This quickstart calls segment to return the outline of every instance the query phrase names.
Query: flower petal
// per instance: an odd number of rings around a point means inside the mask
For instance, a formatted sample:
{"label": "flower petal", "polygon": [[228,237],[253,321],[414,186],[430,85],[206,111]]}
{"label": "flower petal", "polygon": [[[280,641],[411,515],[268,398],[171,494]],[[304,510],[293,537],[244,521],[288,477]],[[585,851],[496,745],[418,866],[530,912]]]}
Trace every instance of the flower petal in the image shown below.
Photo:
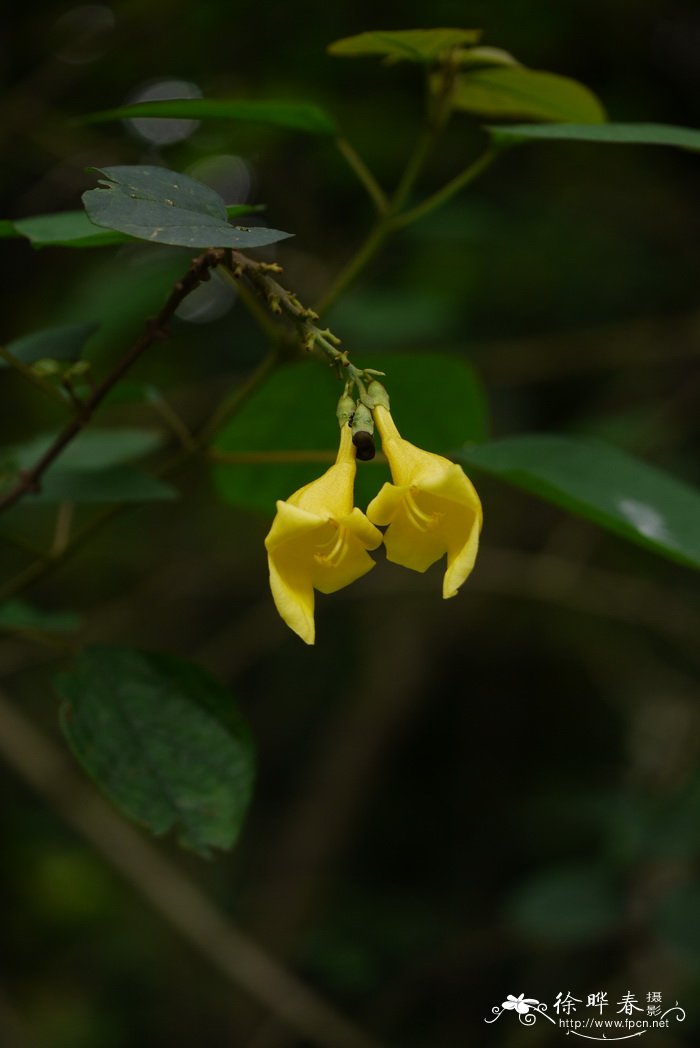
{"label": "flower petal", "polygon": [[313,646],[315,639],[314,605],[315,601],[313,587],[309,579],[302,570],[288,571],[289,565],[285,565],[287,570],[280,571],[272,554],[269,558],[270,582],[271,590],[277,610],[284,622],[308,644]]}
{"label": "flower petal", "polygon": [[408,488],[386,482],[367,508],[367,516],[372,523],[382,526],[391,524],[402,503]]}
{"label": "flower petal", "polygon": [[480,526],[480,516],[473,515],[471,526],[463,522],[459,528],[452,521],[448,526],[448,562],[443,581],[443,599],[454,597],[473,569],[478,550]]}
{"label": "flower petal", "polygon": [[265,540],[265,545],[268,552],[272,552],[284,544],[304,533],[310,533],[324,525],[328,519],[300,508],[287,501],[278,500],[276,504],[277,512],[270,530]]}

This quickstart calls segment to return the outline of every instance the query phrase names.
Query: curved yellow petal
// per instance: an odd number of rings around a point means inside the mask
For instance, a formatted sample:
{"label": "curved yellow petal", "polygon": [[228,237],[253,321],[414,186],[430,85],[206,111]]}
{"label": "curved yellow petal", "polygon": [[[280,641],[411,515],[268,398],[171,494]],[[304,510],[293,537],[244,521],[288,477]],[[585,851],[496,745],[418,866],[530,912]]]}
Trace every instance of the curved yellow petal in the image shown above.
{"label": "curved yellow petal", "polygon": [[276,608],[283,621],[309,645],[313,645],[315,641],[314,605],[315,601],[313,587],[309,579],[305,577],[302,571],[280,571],[273,556],[269,556],[270,586]]}
{"label": "curved yellow petal", "polygon": [[466,541],[463,530],[459,535],[450,536],[448,540],[448,549],[447,568],[443,581],[443,599],[454,597],[473,569],[478,550],[480,526],[481,522],[480,517],[475,514],[471,527],[466,534]]}
{"label": "curved yellow petal", "polygon": [[357,508],[353,508],[350,514],[339,519],[339,523],[350,531],[362,544],[367,549],[375,549],[382,544],[384,536],[374,525],[362,511]]}
{"label": "curved yellow petal", "polygon": [[368,508],[367,515],[374,523],[388,526],[385,536],[388,560],[422,572],[447,552],[447,567],[443,581],[443,597],[448,598],[455,595],[472,570],[477,552],[482,513],[480,500],[471,482],[459,465],[442,456],[418,448],[402,438],[387,408],[379,404],[375,409],[375,417],[382,440],[382,446],[391,467],[393,484],[385,484]]}
{"label": "curved yellow petal", "polygon": [[306,533],[311,533],[323,525],[325,519],[300,508],[287,501],[278,500],[276,504],[277,512],[265,541],[265,546],[268,552],[272,552],[282,545]]}
{"label": "curved yellow petal", "polygon": [[401,505],[408,487],[399,487],[387,481],[366,509],[367,516],[372,523],[381,526],[387,526],[392,522]]}
{"label": "curved yellow petal", "polygon": [[355,457],[350,428],[344,425],[341,430],[340,445],[336,463],[319,478],[295,492],[287,501],[277,501],[277,513],[266,539],[272,593],[279,615],[306,643],[313,644],[315,639],[314,612],[314,589],[327,593],[335,592],[359,578],[375,566],[366,550],[376,548],[383,540],[382,534],[353,503],[353,489],[355,473]]}
{"label": "curved yellow petal", "polygon": [[287,501],[292,505],[327,519],[332,517],[336,519],[350,513],[353,507],[353,490],[356,471],[356,466],[352,441],[352,433],[348,425],[341,427],[340,444],[336,463],[332,466],[320,477],[306,485],[293,494]]}

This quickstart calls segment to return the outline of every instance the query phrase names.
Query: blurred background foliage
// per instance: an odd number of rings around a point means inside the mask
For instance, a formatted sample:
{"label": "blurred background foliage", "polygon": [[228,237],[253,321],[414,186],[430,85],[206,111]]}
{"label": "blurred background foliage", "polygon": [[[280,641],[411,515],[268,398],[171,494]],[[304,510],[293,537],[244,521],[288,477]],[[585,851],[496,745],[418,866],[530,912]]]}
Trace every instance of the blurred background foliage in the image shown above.
{"label": "blurred background foliage", "polygon": [[[184,655],[209,669],[232,690],[250,721],[259,747],[258,791],[235,852],[210,864],[163,846],[229,915],[387,1045],[416,1048],[555,1044],[562,1033],[482,1020],[510,992],[553,1002],[555,995],[659,991],[688,1010],[686,1023],[653,1036],[658,1046],[693,1045],[700,1034],[700,714],[698,708],[698,591],[694,575],[494,481],[480,481],[487,523],[481,560],[459,599],[442,605],[437,567],[423,577],[385,566],[318,606],[318,646],[308,651],[277,619],[267,589],[263,539],[270,519],[220,502],[211,476],[194,468],[176,480],[181,498],[121,512],[29,593],[35,606],[82,616],[77,641],[129,644]],[[249,124],[203,123],[171,142],[156,140],[164,125],[81,125],[71,117],[133,100],[169,81],[196,96],[315,100],[331,112],[385,185],[397,179],[421,118],[421,83],[414,67],[328,57],[327,43],[363,29],[435,25],[482,26],[489,44],[508,49],[529,66],[580,78],[600,95],[612,119],[700,126],[700,12],[682,0],[436,2],[415,17],[397,3],[278,5],[148,0],[77,6],[37,1],[4,14],[1,212],[7,219],[72,208],[95,179],[87,167],[160,162],[211,183],[231,202],[265,202],[265,221],[297,236],[264,256],[278,258],[303,301],[314,301],[360,241],[370,220],[369,203],[329,141]],[[397,238],[327,316],[361,363],[406,350],[457,355],[475,367],[488,393],[492,434],[556,430],[600,436],[696,482],[699,228],[697,156],[669,149],[529,145],[505,157],[467,194]],[[210,968],[11,770],[2,770],[0,1044],[5,1048],[290,1048],[304,1045]],[[172,247],[34,251],[25,241],[3,241],[3,344],[46,324],[98,321],[87,353],[98,373],[131,341],[188,261]],[[168,342],[143,359],[132,379],[160,388],[189,423],[201,424],[214,398],[247,373],[264,351],[259,333],[228,288],[214,282],[186,304]],[[56,706],[46,676],[64,656],[23,631],[0,638],[1,687],[48,733],[56,735]],[[58,423],[54,407],[14,374],[2,373],[1,445],[18,444]],[[421,182],[436,188],[475,155],[480,134],[456,117]],[[22,506],[2,529],[38,545],[50,543],[55,511]],[[160,426],[151,406],[114,403],[103,412],[104,425]],[[441,411],[438,379],[432,373],[414,417]],[[28,562],[3,541],[0,566],[6,579]],[[304,439],[305,411],[286,424]],[[410,437],[412,421],[396,402],[397,419]]]}

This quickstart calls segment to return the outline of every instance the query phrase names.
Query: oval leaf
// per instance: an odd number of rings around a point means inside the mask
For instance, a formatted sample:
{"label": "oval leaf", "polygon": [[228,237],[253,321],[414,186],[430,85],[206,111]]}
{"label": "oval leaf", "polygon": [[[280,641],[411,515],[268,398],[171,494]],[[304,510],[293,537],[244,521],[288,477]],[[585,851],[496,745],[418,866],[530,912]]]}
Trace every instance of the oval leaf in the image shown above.
{"label": "oval leaf", "polygon": [[221,197],[211,188],[187,176],[154,166],[120,166],[99,170],[105,176],[103,188],[86,191],[82,198],[89,217],[94,224],[155,243],[198,248],[217,247],[251,248],[263,246],[288,238],[291,234],[272,229],[234,227],[228,224],[226,207]]}
{"label": "oval leaf", "polygon": [[516,66],[503,66],[471,71],[461,76],[456,83],[453,98],[453,108],[482,117],[505,119],[529,119],[547,121],[575,121],[579,123],[596,123],[605,120],[605,111],[597,98],[587,87],[569,78]]}
{"label": "oval leaf", "polygon": [[97,470],[75,469],[64,469],[57,466],[50,469],[42,479],[39,491],[30,495],[31,504],[69,502],[87,504],[100,504],[130,502],[144,502],[170,500],[178,497],[177,489],[160,479],[132,467],[120,466]]}
{"label": "oval leaf", "polygon": [[338,129],[331,117],[315,104],[278,101],[250,101],[234,99],[174,99],[172,100],[148,101],[122,106],[91,114],[83,118],[84,123],[93,123],[137,117],[240,120],[248,122],[257,122],[319,135],[335,135]]}
{"label": "oval leaf", "polygon": [[73,753],[96,783],[121,811],[159,836],[176,827],[182,844],[207,857],[210,848],[229,848],[237,838],[251,796],[254,762],[251,737],[228,692],[202,669],[179,658],[124,648],[92,647],[83,652],[72,670],[54,680],[62,700],[61,725]]}
{"label": "oval leaf", "polygon": [[[59,466],[68,470],[92,470],[103,469],[142,458],[158,449],[163,441],[163,435],[158,429],[135,427],[102,427],[84,430],[65,448],[58,461]],[[58,435],[57,431],[39,434],[27,442],[8,449],[7,453],[21,469],[29,469],[48,450]]]}
{"label": "oval leaf", "polygon": [[669,146],[700,152],[700,130],[675,126],[643,123],[622,123],[576,124],[563,123],[546,125],[534,124],[523,124],[487,128],[495,141],[501,141],[505,144],[514,144],[531,140],[579,141],[604,144],[631,144]]}
{"label": "oval leaf", "polygon": [[605,444],[567,436],[529,435],[509,438],[460,451],[455,457],[458,461],[482,470],[588,519],[626,538],[691,567],[700,568],[700,493],[676,478]]}
{"label": "oval leaf", "polygon": [[447,51],[456,47],[476,44],[481,36],[481,30],[475,29],[435,28],[391,31],[370,31],[337,40],[328,46],[328,54],[354,57],[372,55],[384,56],[392,61],[406,60],[421,63],[428,63],[434,61]]}

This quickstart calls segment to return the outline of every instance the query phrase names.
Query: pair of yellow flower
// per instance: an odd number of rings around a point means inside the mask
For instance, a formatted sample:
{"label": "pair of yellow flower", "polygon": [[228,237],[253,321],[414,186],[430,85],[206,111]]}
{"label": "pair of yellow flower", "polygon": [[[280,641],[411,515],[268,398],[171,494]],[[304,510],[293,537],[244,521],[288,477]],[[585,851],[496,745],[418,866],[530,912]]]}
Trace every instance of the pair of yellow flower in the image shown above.
{"label": "pair of yellow flower", "polygon": [[[376,405],[374,414],[394,483],[386,483],[368,507],[366,515],[352,505],[356,465],[351,428],[343,423],[337,460],[321,477],[298,490],[286,501],[277,501],[277,514],[265,542],[268,553],[271,588],[276,607],[283,620],[309,645],[315,642],[314,588],[323,593],[333,593],[366,574],[375,565],[367,550],[375,549],[384,541],[389,561],[422,572],[447,552],[447,567],[443,584],[443,598],[454,597],[474,565],[482,519],[481,505],[476,492],[460,466],[442,457],[419,449],[401,437],[386,405]],[[375,525],[389,526],[384,534]]]}

